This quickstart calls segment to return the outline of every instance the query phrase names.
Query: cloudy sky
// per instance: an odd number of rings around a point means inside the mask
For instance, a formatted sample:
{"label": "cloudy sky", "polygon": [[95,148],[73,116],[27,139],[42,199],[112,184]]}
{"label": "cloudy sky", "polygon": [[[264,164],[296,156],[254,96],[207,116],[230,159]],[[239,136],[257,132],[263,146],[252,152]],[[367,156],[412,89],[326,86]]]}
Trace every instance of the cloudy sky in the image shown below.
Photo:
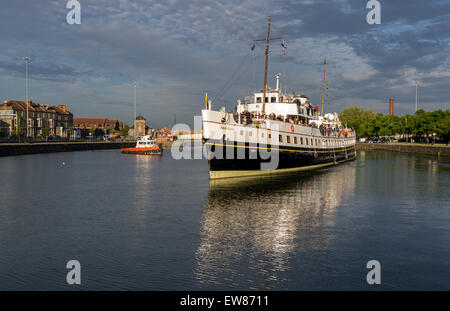
{"label": "cloudy sky", "polygon": [[357,105],[387,114],[389,97],[395,98],[395,113],[401,115],[414,112],[415,98],[414,80],[419,80],[419,107],[427,110],[450,109],[450,0],[381,0],[381,25],[370,25],[366,23],[367,0],[248,0],[81,0],[81,25],[69,25],[66,21],[68,0],[1,0],[0,8],[0,99],[25,100],[25,69],[24,56],[30,56],[30,95],[33,101],[54,105],[62,103],[70,105],[76,117],[108,117],[131,122],[134,114],[133,101],[133,81],[138,83],[138,112],[147,117],[152,127],[173,125],[175,113],[177,122],[193,123],[193,115],[198,115],[204,104],[204,93],[208,92],[214,107],[225,106],[231,110],[236,100],[263,88],[264,48],[260,43],[252,52],[250,48],[252,39],[264,38],[267,31],[267,16],[272,15],[272,35],[284,37],[287,49],[283,58],[280,42],[272,42],[269,82],[273,87],[276,73],[282,73],[281,87],[308,95],[312,102],[319,104],[321,100],[323,57],[328,59],[327,75],[330,104],[326,110],[339,111],[346,107]]}

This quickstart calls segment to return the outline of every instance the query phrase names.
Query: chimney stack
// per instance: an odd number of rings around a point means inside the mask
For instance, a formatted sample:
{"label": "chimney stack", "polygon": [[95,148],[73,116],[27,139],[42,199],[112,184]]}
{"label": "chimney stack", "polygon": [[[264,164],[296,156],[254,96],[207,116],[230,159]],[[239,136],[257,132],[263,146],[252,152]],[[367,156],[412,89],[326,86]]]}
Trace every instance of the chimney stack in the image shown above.
{"label": "chimney stack", "polygon": [[389,100],[389,115],[394,115],[394,100],[395,99],[391,98]]}

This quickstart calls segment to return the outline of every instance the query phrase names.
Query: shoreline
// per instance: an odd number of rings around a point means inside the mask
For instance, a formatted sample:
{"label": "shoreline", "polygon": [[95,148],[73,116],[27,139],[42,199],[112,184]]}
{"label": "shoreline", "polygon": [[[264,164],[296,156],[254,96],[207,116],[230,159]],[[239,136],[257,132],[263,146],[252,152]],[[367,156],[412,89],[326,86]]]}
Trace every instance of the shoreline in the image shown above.
{"label": "shoreline", "polygon": [[65,152],[99,150],[105,150],[126,148],[135,146],[136,142],[54,142],[50,143],[26,143],[4,144],[0,144],[0,157],[9,156],[27,155],[44,153]]}
{"label": "shoreline", "polygon": [[443,157],[450,158],[450,147],[442,144],[438,145],[432,145],[409,143],[375,143],[377,144],[369,143],[356,143],[356,151],[363,150],[385,150],[398,152],[419,154],[430,155],[439,157]]}
{"label": "shoreline", "polygon": [[[54,142],[50,143],[22,143],[0,144],[0,157],[36,154],[44,153],[65,152],[99,150],[105,150],[127,148],[135,146],[136,142]],[[440,157],[450,158],[450,146],[442,145],[432,145],[408,143],[379,143],[375,144],[361,143],[357,143],[355,147],[357,151],[364,150],[385,150],[397,152],[410,153],[429,155]],[[163,149],[170,149],[173,143],[174,142],[164,142],[160,144]]]}

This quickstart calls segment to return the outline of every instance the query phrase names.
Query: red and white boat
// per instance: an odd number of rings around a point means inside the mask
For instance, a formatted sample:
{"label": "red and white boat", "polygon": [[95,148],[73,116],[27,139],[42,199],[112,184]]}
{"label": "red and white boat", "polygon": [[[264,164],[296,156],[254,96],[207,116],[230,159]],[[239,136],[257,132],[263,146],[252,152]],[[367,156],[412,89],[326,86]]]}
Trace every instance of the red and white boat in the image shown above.
{"label": "red and white boat", "polygon": [[127,154],[133,154],[152,155],[160,155],[162,154],[162,150],[155,142],[152,138],[152,137],[147,135],[142,137],[138,140],[135,148],[123,148],[122,147],[121,152]]}

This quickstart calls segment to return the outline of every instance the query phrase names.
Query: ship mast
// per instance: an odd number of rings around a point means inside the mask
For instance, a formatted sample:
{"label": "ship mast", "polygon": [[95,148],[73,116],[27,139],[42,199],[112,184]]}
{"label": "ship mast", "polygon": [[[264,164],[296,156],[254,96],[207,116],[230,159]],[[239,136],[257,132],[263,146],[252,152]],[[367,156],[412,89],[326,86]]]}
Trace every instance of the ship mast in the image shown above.
{"label": "ship mast", "polygon": [[324,101],[325,91],[326,75],[326,56],[324,59],[324,74],[323,87],[322,104],[321,110],[321,114],[323,117],[324,107]]}
{"label": "ship mast", "polygon": [[265,114],[266,93],[267,79],[268,66],[269,56],[269,51],[270,41],[273,40],[279,40],[283,39],[281,37],[277,38],[270,38],[270,36],[271,16],[269,16],[268,19],[268,28],[267,37],[263,39],[261,39],[253,40],[254,43],[260,41],[266,41],[266,45],[265,56],[266,56],[265,61],[264,83],[263,94],[263,100],[262,98],[263,104],[262,109],[262,113]]}

